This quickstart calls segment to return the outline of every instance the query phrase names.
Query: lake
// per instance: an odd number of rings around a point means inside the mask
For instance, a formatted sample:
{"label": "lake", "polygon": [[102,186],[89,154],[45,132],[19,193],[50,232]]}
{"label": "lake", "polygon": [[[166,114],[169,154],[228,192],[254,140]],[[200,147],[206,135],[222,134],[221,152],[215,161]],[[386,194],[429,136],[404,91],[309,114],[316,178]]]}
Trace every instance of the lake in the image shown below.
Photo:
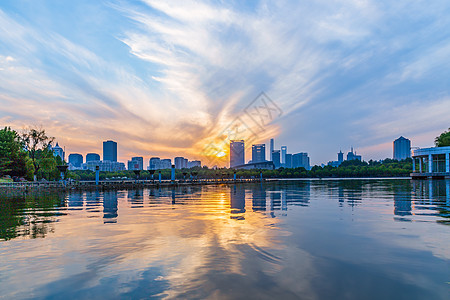
{"label": "lake", "polygon": [[0,193],[0,297],[8,299],[129,299],[169,298],[260,299],[450,299],[450,180],[367,179],[363,180],[290,180],[251,184],[177,187],[173,189],[155,189],[58,193]]}

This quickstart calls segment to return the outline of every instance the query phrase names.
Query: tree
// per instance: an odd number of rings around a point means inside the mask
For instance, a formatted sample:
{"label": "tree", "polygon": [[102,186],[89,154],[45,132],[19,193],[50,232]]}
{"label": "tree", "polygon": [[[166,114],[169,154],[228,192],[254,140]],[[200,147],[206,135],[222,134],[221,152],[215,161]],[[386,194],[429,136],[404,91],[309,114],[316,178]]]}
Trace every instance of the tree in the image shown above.
{"label": "tree", "polygon": [[33,172],[32,167],[29,162],[29,159],[18,134],[13,129],[12,131],[10,127],[6,127],[0,130],[0,175],[6,175],[22,177],[24,176],[31,177]]}
{"label": "tree", "polygon": [[435,138],[435,143],[436,147],[441,147],[450,146],[450,127],[447,131],[443,132],[440,136]]}
{"label": "tree", "polygon": [[44,129],[38,129],[30,128],[23,133],[21,138],[23,143],[25,147],[28,152],[33,164],[35,171],[35,175],[39,171],[40,167],[40,158],[46,158],[50,157],[50,153],[52,156],[51,145],[54,139],[53,137],[48,137],[46,134]]}

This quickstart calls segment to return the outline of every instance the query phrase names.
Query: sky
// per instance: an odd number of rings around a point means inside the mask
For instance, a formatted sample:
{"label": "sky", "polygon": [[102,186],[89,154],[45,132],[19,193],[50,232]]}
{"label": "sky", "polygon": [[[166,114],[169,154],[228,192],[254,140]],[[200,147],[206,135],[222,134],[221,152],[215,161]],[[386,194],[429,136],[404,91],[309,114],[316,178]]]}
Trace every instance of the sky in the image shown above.
{"label": "sky", "polygon": [[250,158],[251,143],[268,143],[270,138],[275,138],[275,149],[286,144],[289,153],[308,152],[313,165],[336,160],[338,151],[348,152],[352,146],[365,160],[392,157],[392,141],[402,135],[412,140],[412,147],[432,146],[435,137],[450,127],[450,2],[445,0],[428,1],[338,0],[290,1],[184,1],[60,0],[0,0],[0,125],[20,130],[41,125],[69,153],[102,153],[102,141],[111,139],[118,142],[119,160],[125,162],[133,156],[144,156],[146,163],[151,156],[172,158],[178,155],[200,160],[207,165],[226,165],[228,160],[228,143],[230,139],[245,139],[247,148],[246,161]]}

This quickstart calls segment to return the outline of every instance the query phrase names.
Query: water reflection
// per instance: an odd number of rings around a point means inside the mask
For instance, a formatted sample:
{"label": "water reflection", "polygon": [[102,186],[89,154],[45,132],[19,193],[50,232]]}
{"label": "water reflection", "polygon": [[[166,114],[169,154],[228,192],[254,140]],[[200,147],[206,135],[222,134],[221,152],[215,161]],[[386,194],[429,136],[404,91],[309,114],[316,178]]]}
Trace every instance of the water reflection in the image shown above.
{"label": "water reflection", "polygon": [[118,192],[114,190],[109,190],[111,191],[105,191],[103,194],[103,215],[104,223],[115,223],[117,222],[118,212]]}
{"label": "water reflection", "polygon": [[397,216],[408,216],[412,215],[412,199],[411,186],[410,182],[405,182],[405,184],[397,184],[392,186],[393,195],[394,201],[394,214]]}
{"label": "water reflection", "polygon": [[[2,194],[0,203],[1,237],[0,249],[3,259],[0,263],[0,287],[6,298],[26,298],[28,294],[38,298],[57,298],[63,294],[73,298],[300,298],[320,299],[341,298],[359,299],[364,298],[378,299],[407,297],[411,299],[429,298],[440,299],[447,295],[450,272],[447,267],[450,259],[448,239],[442,238],[448,231],[450,199],[450,181],[370,180],[311,180],[259,184],[179,187],[138,190],[73,192],[66,194]],[[24,238],[40,238],[26,243]]]}
{"label": "water reflection", "polygon": [[241,185],[235,185],[231,187],[230,196],[230,218],[232,219],[241,220],[245,220],[245,190],[243,186]]}
{"label": "water reflection", "polygon": [[56,209],[65,205],[66,199],[64,194],[52,193],[29,193],[15,192],[13,193],[4,193],[0,194],[0,240],[10,240],[18,237],[41,238],[45,237],[50,233],[54,232],[55,228],[52,223],[57,222],[59,216],[66,214]]}

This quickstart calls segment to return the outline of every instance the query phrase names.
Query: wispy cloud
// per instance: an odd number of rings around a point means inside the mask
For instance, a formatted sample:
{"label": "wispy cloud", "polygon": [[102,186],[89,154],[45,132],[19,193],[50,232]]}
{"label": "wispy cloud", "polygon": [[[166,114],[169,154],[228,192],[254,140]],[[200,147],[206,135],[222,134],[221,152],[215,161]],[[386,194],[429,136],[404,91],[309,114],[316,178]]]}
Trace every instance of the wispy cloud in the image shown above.
{"label": "wispy cloud", "polygon": [[[275,135],[279,143],[288,144],[290,151],[309,151],[315,163],[334,159],[334,152],[351,145],[369,150],[362,155],[378,156],[374,149],[385,156],[390,150],[389,141],[402,134],[423,139],[424,133],[448,127],[445,115],[448,111],[448,60],[450,39],[446,31],[450,22],[445,16],[450,10],[450,4],[444,1],[426,2],[351,0],[321,1],[258,1],[250,3],[202,1],[166,1],[145,0],[132,2],[112,1],[98,6],[82,1],[66,8],[75,28],[58,25],[56,16],[59,11],[44,1],[41,6],[49,5],[39,17],[12,3],[0,5],[0,120],[14,126],[41,123],[71,151],[100,151],[100,141],[110,138],[118,140],[121,160],[135,154],[170,156],[179,155],[200,158],[203,147],[216,138],[261,91],[265,91],[284,111],[283,118],[267,126],[255,142],[262,142]],[[54,21],[43,26],[42,19]],[[83,34],[76,33],[77,28],[83,28]],[[87,9],[76,11],[75,6]]]}

